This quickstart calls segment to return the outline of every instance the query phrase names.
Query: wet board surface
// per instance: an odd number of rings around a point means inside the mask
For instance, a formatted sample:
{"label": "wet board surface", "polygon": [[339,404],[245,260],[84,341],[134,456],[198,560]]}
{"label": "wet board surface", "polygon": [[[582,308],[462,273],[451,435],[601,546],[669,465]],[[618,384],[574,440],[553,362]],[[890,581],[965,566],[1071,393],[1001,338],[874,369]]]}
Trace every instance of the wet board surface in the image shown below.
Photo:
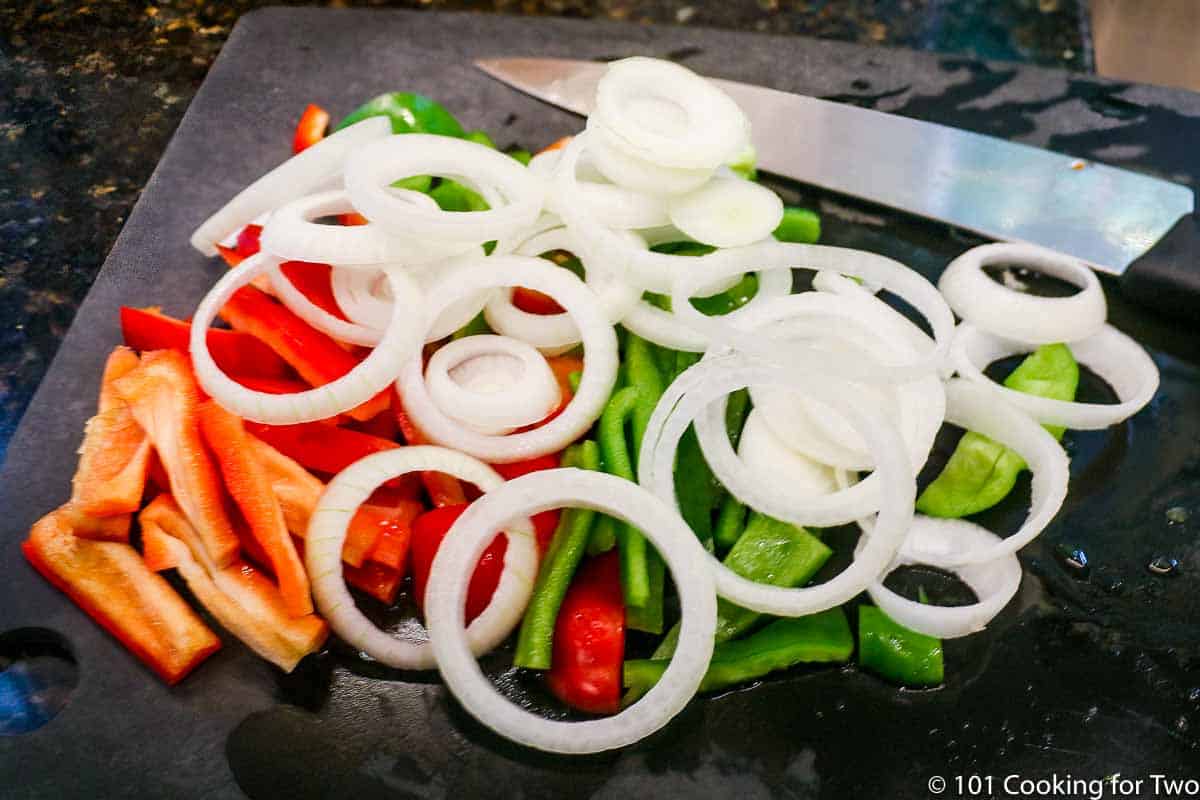
{"label": "wet board surface", "polygon": [[[1181,91],[1114,84],[1047,70],[792,38],[594,22],[430,13],[269,9],[242,19],[186,115],[116,245],[14,438],[0,480],[0,632],[36,625],[66,637],[78,666],[78,685],[61,715],[31,734],[0,737],[0,778],[4,797],[478,797],[927,797],[930,777],[962,774],[1099,777],[1194,774],[1200,762],[1200,553],[1200,334],[1127,308],[1109,284],[1111,320],[1149,345],[1162,373],[1161,391],[1147,410],[1113,430],[1066,435],[1073,461],[1071,495],[1052,526],[1020,555],[1026,573],[1018,597],[984,634],[947,644],[947,684],[934,692],[899,691],[853,668],[797,670],[753,687],[695,701],[666,729],[632,749],[585,758],[550,757],[511,746],[470,719],[431,675],[380,670],[335,646],[286,677],[226,635],[226,648],[175,689],[165,687],[23,561],[17,545],[35,519],[67,498],[82,424],[92,412],[104,355],[119,340],[118,305],[161,305],[169,313],[186,317],[224,268],[189,248],[188,233],[227,198],[287,155],[294,120],[308,101],[339,115],[386,89],[421,91],[448,106],[469,128],[487,129],[500,144],[537,148],[579,128],[580,121],[499,85],[471,67],[473,58],[533,54],[604,58],[641,54],[673,57],[702,72],[872,106],[1144,170],[1196,186],[1200,181],[1200,96]],[[938,225],[786,184],[784,197],[822,210],[827,241],[891,254],[933,279],[953,256],[979,241]],[[527,688],[499,655],[487,661],[513,695]],[[1021,496],[990,515],[1000,529],[1019,521]],[[1087,572],[1067,567],[1057,553],[1074,548],[1088,553]],[[1156,576],[1147,565],[1159,556],[1178,560],[1173,576]],[[1190,510],[1191,519],[1172,524],[1166,510]]]}

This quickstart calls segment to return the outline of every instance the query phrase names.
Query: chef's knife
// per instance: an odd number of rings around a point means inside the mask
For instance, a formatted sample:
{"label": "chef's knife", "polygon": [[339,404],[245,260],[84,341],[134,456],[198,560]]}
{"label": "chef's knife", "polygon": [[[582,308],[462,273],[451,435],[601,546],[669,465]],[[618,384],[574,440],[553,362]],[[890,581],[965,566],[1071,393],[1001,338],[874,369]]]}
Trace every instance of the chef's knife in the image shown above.
{"label": "chef's knife", "polygon": [[[954,225],[997,240],[1031,242],[1080,259],[1097,269],[1120,276],[1122,292],[1153,309],[1200,323],[1200,221],[1190,188],[1142,174],[933,123],[734,81],[714,80],[742,107],[752,123],[759,168],[766,171]],[[477,66],[492,77],[546,102],[579,114],[590,113],[597,83],[606,68],[602,63],[564,59],[509,58],[477,61]]]}

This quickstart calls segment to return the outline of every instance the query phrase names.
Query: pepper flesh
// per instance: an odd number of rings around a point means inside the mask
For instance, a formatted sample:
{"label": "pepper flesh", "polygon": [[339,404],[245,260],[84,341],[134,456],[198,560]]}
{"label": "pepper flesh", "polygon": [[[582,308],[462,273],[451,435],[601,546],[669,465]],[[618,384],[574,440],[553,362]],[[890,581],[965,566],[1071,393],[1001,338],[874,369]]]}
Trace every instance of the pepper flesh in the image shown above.
{"label": "pepper flesh", "polygon": [[266,553],[271,570],[276,577],[288,613],[295,618],[313,613],[313,606],[307,573],[296,552],[280,505],[273,492],[266,470],[249,447],[249,437],[240,418],[232,414],[212,400],[200,406],[198,414],[202,433],[217,461],[225,480],[225,485],[249,526],[253,536]]}
{"label": "pepper flesh", "polygon": [[[430,569],[439,546],[454,523],[468,507],[469,503],[433,509],[417,517],[412,525],[411,570],[414,598],[423,608],[425,591]],[[504,556],[507,548],[507,537],[499,533],[484,551],[475,568],[468,586],[464,624],[468,624],[486,609],[498,585],[503,569]]]}
{"label": "pepper flesh", "polygon": [[[583,559],[596,513],[589,509],[570,508],[562,511],[557,527],[545,552],[522,622],[513,659],[514,665],[534,669],[549,669],[552,662],[554,630],[561,605],[578,566]],[[564,467],[574,467],[596,471],[600,469],[600,449],[594,441],[586,440],[567,449],[562,462]]]}
{"label": "pepper flesh", "polygon": [[[853,653],[854,642],[844,611],[839,607],[812,615],[793,618],[777,619],[746,638],[717,645],[698,692],[711,692],[759,679],[773,672],[790,668],[801,663],[846,663]],[[669,659],[627,660],[624,665],[624,685],[631,690],[630,697],[639,697],[656,684],[669,664]]]}
{"label": "pepper flesh", "polygon": [[[957,518],[981,512],[997,504],[1009,494],[1026,465],[1017,453],[978,433],[966,431],[939,476],[923,490],[916,503],[916,510],[931,516]],[[1074,399],[1079,381],[1079,367],[1066,344],[1054,344],[1040,347],[1026,358],[1004,381],[1004,385],[1013,390],[1048,398],[1067,401]],[[1044,427],[1060,441],[1065,429],[1053,426]]]}
{"label": "pepper flesh", "polygon": [[[207,343],[214,360],[222,370],[233,377],[248,376],[259,378],[286,378],[295,375],[289,365],[271,349],[251,335],[238,331],[212,328],[207,333]],[[156,307],[136,308],[122,306],[120,316],[123,338],[126,345],[141,352],[165,349],[173,349],[185,353],[189,352],[190,323],[167,316]]]}
{"label": "pepper flesh", "polygon": [[[340,378],[355,368],[362,359],[343,348],[333,339],[310,326],[284,306],[262,291],[252,286],[246,286],[236,291],[219,313],[234,329],[250,334],[272,349],[298,373],[310,386],[321,386]],[[383,391],[346,413],[357,420],[368,420],[388,407],[389,392]]]}
{"label": "pepper flesh", "polygon": [[[466,503],[465,492],[460,481],[448,474],[430,471],[423,471],[421,477],[431,502],[438,508]],[[391,403],[394,415],[402,436],[407,444],[412,445],[430,444],[424,435],[411,421],[404,409],[398,392],[393,391]]]}
{"label": "pepper flesh", "polygon": [[546,685],[556,697],[573,708],[595,714],[615,713],[619,708],[625,640],[625,621],[619,563],[616,553],[611,552],[590,559],[582,564],[562,601],[555,627],[552,665],[546,676]]}
{"label": "pepper flesh", "polygon": [[875,606],[863,605],[858,608],[859,655],[858,659],[861,666],[893,682],[907,686],[934,686],[942,683],[944,675],[942,643],[940,639],[915,632],[898,624]]}
{"label": "pepper flesh", "polygon": [[126,543],[90,541],[75,536],[66,519],[56,510],[37,521],[22,546],[22,552],[32,566],[110,633],[168,684],[175,684],[221,647],[220,640],[163,578],[147,568],[135,549]]}
{"label": "pepper flesh", "polygon": [[[506,480],[511,480],[533,472],[558,468],[560,464],[560,455],[555,452],[523,461],[491,465]],[[531,517],[535,532],[539,554],[545,554],[558,526],[560,515],[560,509],[553,509],[536,514]]]}
{"label": "pepper flesh", "polygon": [[306,107],[296,127],[293,138],[293,153],[299,153],[323,139],[330,120],[330,114],[319,106],[310,103]]}
{"label": "pepper flesh", "polygon": [[426,133],[461,138],[465,136],[465,132],[458,120],[444,107],[429,98],[419,94],[406,92],[394,92],[379,95],[358,107],[337,124],[336,131],[372,116],[387,116],[391,122],[393,134],[412,133]]}
{"label": "pepper flesh", "polygon": [[784,210],[783,218],[773,233],[774,238],[782,242],[805,243],[814,243],[819,240],[821,231],[820,217],[814,212],[806,208],[787,206]]}
{"label": "pepper flesh", "polygon": [[208,554],[219,567],[229,566],[235,559],[239,550],[238,540],[225,509],[223,489],[219,474],[206,449],[201,436],[197,414],[199,391],[186,357],[175,350],[161,350],[143,354],[139,367],[115,381],[116,390],[129,405],[132,415],[148,436],[167,474],[172,492],[196,530]]}

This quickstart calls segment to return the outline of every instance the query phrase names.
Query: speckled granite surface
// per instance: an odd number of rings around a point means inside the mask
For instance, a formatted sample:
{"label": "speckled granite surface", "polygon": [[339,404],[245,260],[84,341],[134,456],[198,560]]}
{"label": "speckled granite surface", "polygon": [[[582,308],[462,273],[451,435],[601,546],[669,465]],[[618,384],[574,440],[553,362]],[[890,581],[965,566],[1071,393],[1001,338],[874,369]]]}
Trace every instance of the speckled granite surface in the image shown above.
{"label": "speckled granite surface", "polygon": [[[17,422],[144,183],[238,15],[263,3],[244,0],[223,3],[175,0],[156,5],[97,0],[93,2],[0,3],[0,162],[6,171],[0,181],[0,457]],[[1090,65],[1085,23],[1076,0],[741,0],[420,0],[407,6],[666,23],[809,35],[868,43],[879,43],[1087,70]]]}

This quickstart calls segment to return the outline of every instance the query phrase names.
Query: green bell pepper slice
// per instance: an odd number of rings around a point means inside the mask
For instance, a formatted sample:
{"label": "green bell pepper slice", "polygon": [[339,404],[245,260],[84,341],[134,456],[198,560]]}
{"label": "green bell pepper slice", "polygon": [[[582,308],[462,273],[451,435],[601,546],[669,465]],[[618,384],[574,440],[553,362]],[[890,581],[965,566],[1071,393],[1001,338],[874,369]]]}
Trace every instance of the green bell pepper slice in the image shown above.
{"label": "green bell pepper slice", "polygon": [[915,632],[898,624],[877,607],[864,604],[858,608],[859,663],[862,667],[890,681],[906,686],[919,687],[940,685],[944,678],[943,647],[940,639]]}
{"label": "green bell pepper slice", "polygon": [[[1019,455],[1000,444],[978,433],[968,431],[963,436],[939,476],[926,487],[917,500],[916,509],[929,516],[956,518],[978,513],[997,504],[1009,494],[1026,465]],[[1079,368],[1068,346],[1063,343],[1041,346],[1026,358],[1004,381],[1005,386],[1016,391],[1059,400],[1074,400],[1078,385]],[[1045,426],[1059,441],[1065,432],[1061,427]]]}
{"label": "green bell pepper slice", "polygon": [[811,244],[818,241],[821,233],[821,225],[819,216],[814,212],[808,209],[797,207],[785,207],[783,218],[773,233],[774,238],[782,242]]}
{"label": "green bell pepper slice", "polygon": [[393,92],[379,95],[358,107],[338,123],[335,130],[339,130],[372,116],[386,116],[390,119],[393,133],[426,133],[461,138],[465,136],[464,130],[456,118],[444,107],[431,99],[419,94],[407,92]]}

